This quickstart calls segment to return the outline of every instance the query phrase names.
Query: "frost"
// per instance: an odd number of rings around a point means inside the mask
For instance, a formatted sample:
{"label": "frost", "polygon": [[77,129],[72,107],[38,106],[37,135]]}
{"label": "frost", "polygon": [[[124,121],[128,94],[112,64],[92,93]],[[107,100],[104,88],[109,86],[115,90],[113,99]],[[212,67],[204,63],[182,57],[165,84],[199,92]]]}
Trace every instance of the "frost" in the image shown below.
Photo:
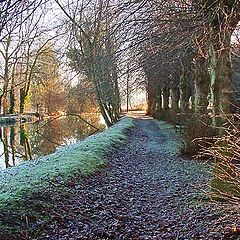
{"label": "frost", "polygon": [[123,118],[122,120],[107,130],[89,137],[82,141],[59,150],[53,154],[31,161],[23,163],[17,167],[4,170],[0,172],[0,208],[1,208],[14,201],[14,202],[22,199],[20,198],[26,193],[30,193],[38,188],[47,188],[51,183],[51,181],[57,181],[59,178],[62,181],[67,181],[76,174],[83,175],[89,175],[106,163],[105,156],[108,153],[114,148],[114,145],[123,143],[126,139],[124,132],[128,128],[133,127],[133,120],[130,118]]}

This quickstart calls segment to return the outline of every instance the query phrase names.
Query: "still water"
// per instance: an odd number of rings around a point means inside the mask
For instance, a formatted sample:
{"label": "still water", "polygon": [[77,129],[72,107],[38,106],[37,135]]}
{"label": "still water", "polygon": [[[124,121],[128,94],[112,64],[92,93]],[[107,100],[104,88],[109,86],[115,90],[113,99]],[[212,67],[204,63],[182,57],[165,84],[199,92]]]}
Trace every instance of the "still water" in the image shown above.
{"label": "still water", "polygon": [[[86,123],[76,116],[69,116],[56,119],[55,120],[51,119],[45,121],[33,123],[20,124],[0,126],[0,169],[16,166],[22,162],[37,158],[52,153],[62,147],[83,139],[97,131],[96,129]],[[104,128],[104,125],[100,123],[100,117],[96,113],[91,115],[85,115],[84,118],[90,123],[98,128]]]}

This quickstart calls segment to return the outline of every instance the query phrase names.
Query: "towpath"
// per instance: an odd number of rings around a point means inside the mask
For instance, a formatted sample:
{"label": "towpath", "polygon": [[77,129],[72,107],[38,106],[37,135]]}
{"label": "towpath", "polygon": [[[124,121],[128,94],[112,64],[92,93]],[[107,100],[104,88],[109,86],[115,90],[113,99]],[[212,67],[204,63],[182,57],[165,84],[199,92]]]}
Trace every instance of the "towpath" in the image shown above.
{"label": "towpath", "polygon": [[134,240],[147,239],[217,239],[235,239],[225,235],[226,228],[238,222],[238,213],[232,212],[231,218],[213,204],[207,202],[200,190],[209,179],[208,166],[204,164],[184,159],[180,159],[178,154],[179,144],[174,129],[164,123],[157,125],[155,121],[149,118],[134,119],[135,127],[128,131],[128,143],[115,151],[108,159],[109,163],[107,167],[94,176],[90,177],[79,182],[73,183],[71,197],[56,200],[56,208],[52,210],[53,220],[48,227],[48,231],[33,239],[54,239],[58,240],[69,239],[130,239]]}

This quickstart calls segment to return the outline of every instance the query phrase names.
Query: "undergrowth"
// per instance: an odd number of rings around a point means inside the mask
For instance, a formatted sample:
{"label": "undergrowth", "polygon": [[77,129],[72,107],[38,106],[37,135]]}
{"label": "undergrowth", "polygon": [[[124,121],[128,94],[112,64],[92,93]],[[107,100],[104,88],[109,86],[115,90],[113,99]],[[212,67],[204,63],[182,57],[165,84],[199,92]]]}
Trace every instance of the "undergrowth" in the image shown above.
{"label": "undergrowth", "polygon": [[185,126],[184,130],[182,133],[182,138],[181,155],[186,156],[193,156],[198,154],[200,150],[204,147],[205,148],[209,147],[211,144],[212,140],[210,139],[214,134],[213,128],[211,127],[210,120],[208,117],[202,115],[202,116],[198,114],[191,114],[193,115],[186,116],[186,119],[184,124]]}
{"label": "undergrowth", "polygon": [[240,129],[239,125],[240,115],[235,115],[236,120],[229,119],[227,123],[224,125],[223,130],[224,134],[218,136],[214,138],[214,142],[211,147],[202,149],[201,155],[204,155],[213,159],[214,159],[213,171],[213,175],[211,183],[211,194],[212,198],[216,200],[227,201],[239,204],[240,200],[240,159]]}

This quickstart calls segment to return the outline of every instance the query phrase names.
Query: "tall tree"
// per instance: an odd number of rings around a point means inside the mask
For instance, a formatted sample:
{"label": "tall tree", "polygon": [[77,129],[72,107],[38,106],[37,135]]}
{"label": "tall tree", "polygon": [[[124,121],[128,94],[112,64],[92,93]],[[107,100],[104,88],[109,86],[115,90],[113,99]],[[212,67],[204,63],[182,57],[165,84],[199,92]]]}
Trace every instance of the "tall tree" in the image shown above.
{"label": "tall tree", "polygon": [[68,56],[70,60],[70,66],[74,68],[78,73],[82,73],[92,82],[101,113],[102,114],[107,125],[110,126],[115,122],[116,122],[119,116],[120,104],[120,99],[118,85],[118,75],[116,53],[118,48],[115,36],[115,31],[112,24],[116,21],[110,9],[110,1],[99,0],[91,5],[86,5],[84,1],[78,1],[74,13],[78,12],[78,15],[70,15],[62,6],[58,1],[56,1],[68,17],[70,19],[71,33],[73,33],[71,41],[71,45],[69,49]]}
{"label": "tall tree", "polygon": [[32,68],[31,86],[29,95],[31,95],[31,103],[36,110],[39,106],[46,111],[47,114],[53,114],[59,111],[65,111],[67,102],[67,92],[66,85],[63,79],[60,75],[60,63],[56,53],[52,45],[50,44],[46,44],[41,49],[41,51],[37,51],[37,57],[34,65]]}
{"label": "tall tree", "polygon": [[225,114],[231,113],[232,93],[232,73],[231,50],[231,37],[233,32],[236,28],[238,23],[240,20],[240,1],[236,0],[220,0],[216,1],[202,0],[201,3],[202,8],[201,11],[205,18],[205,22],[208,35],[207,46],[209,62],[210,72],[210,77],[211,83],[210,87],[211,91],[211,98],[213,105],[213,126],[220,126],[225,118]]}

